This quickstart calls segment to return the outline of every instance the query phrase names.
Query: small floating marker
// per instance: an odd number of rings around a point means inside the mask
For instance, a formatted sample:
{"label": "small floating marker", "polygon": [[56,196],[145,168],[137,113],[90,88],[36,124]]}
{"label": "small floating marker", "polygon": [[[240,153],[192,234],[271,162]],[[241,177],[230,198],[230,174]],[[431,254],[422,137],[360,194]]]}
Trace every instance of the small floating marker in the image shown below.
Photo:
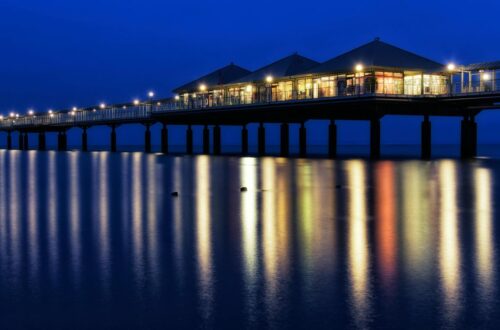
{"label": "small floating marker", "polygon": [[248,190],[247,187],[241,187],[240,190],[242,192],[246,192]]}
{"label": "small floating marker", "polygon": [[172,191],[171,196],[176,197],[179,195],[178,192],[173,192]]}
{"label": "small floating marker", "polygon": [[342,185],[338,184],[334,187],[337,189],[343,188],[342,187]]}

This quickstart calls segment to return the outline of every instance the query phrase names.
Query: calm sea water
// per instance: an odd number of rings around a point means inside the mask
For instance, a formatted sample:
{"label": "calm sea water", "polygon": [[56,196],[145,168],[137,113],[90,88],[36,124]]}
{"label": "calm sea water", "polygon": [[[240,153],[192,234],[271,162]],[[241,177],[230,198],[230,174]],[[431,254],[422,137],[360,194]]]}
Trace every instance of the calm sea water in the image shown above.
{"label": "calm sea water", "polygon": [[397,328],[418,329],[498,329],[500,325],[500,215],[498,211],[500,162],[494,159],[469,161],[447,159],[424,162],[416,160],[386,160],[375,162],[360,159],[344,160],[192,156],[162,156],[139,153],[0,151],[0,328],[73,329],[158,329],[206,329],[333,329]]}

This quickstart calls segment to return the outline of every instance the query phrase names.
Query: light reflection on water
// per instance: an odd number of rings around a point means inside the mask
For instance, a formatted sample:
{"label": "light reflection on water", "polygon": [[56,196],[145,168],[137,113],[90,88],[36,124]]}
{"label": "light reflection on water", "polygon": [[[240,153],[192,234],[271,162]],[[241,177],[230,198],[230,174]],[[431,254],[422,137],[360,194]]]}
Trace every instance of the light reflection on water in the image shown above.
{"label": "light reflection on water", "polygon": [[243,157],[162,157],[137,153],[77,153],[0,151],[0,326],[69,328],[110,327],[158,328],[166,325],[175,328],[378,328],[403,324],[405,328],[495,328],[499,325],[500,306],[497,294],[498,231],[495,202],[499,194],[495,180],[500,169],[500,163],[493,161],[462,162],[453,160],[426,162],[413,161],[313,160]]}

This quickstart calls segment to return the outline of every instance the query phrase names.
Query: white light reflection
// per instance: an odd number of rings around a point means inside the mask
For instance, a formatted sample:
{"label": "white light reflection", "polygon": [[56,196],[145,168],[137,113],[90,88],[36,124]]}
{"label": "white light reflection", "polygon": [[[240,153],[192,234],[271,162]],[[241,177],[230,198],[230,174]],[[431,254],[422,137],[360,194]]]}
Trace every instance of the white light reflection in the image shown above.
{"label": "white light reflection", "polygon": [[161,194],[161,190],[162,185],[157,185],[157,182],[163,182],[160,171],[156,171],[156,157],[152,155],[148,155],[146,159],[147,171],[146,170],[147,188],[147,251],[149,271],[148,271],[151,281],[151,294],[157,294],[158,292],[160,277],[159,271],[160,267],[159,266],[158,237],[159,232],[158,228],[157,201],[156,194]]}
{"label": "white light reflection", "polygon": [[242,158],[240,161],[240,187],[247,187],[247,191],[241,193],[241,219],[242,223],[241,227],[242,247],[244,263],[244,268],[243,272],[245,279],[245,292],[247,312],[253,322],[255,314],[257,293],[256,291],[258,258],[257,221],[257,162],[256,158]]}
{"label": "white light reflection", "polygon": [[370,296],[371,295],[369,267],[370,255],[368,228],[367,194],[366,189],[367,184],[365,163],[358,160],[346,161],[346,165],[348,189],[348,270],[350,285],[349,290],[350,302],[352,315],[357,327],[361,329],[367,328],[371,313]]}
{"label": "white light reflection", "polygon": [[58,281],[60,271],[59,266],[59,251],[58,218],[59,218],[58,209],[57,166],[57,153],[51,150],[48,154],[48,174],[47,197],[48,205],[47,209],[48,221],[48,239],[49,261],[49,267],[51,279],[54,285],[56,285]]}
{"label": "white light reflection", "polygon": [[199,156],[195,158],[196,174],[196,237],[197,259],[199,280],[200,305],[203,319],[207,322],[211,316],[213,305],[214,290],[213,285],[213,268],[211,221],[211,207],[210,158],[207,156]]}
{"label": "white light reflection", "polygon": [[27,208],[28,212],[27,216],[28,220],[28,234],[29,238],[28,240],[29,252],[28,256],[29,260],[29,267],[30,285],[33,291],[38,291],[39,265],[39,261],[40,257],[39,252],[40,248],[39,244],[38,225],[38,191],[37,193],[38,186],[37,163],[37,151],[31,151],[27,153],[28,161],[28,185]]}
{"label": "white light reflection", "polygon": [[135,289],[137,290],[137,294],[140,295],[145,284],[144,254],[143,227],[143,174],[142,153],[134,153],[132,156],[132,225],[131,233],[132,237],[132,255],[133,253],[132,262],[133,266],[132,267],[135,279]]}
{"label": "white light reflection", "polygon": [[80,186],[79,163],[80,160],[79,153],[68,153],[69,169],[69,202],[70,206],[69,211],[69,217],[70,221],[69,224],[70,250],[71,259],[72,275],[76,287],[80,286],[81,269],[80,271],[81,253],[81,241],[80,237],[81,233],[81,209],[80,202],[81,198],[80,191],[82,187]]}
{"label": "white light reflection", "polygon": [[460,264],[461,260],[459,247],[459,236],[457,198],[457,177],[455,163],[446,159],[439,164],[439,180],[440,202],[440,225],[439,230],[440,234],[439,241],[439,262],[441,277],[441,282],[444,307],[444,315],[445,321],[449,326],[453,327],[459,314],[461,307],[461,279]]}
{"label": "white light reflection", "polygon": [[[184,220],[182,210],[182,198],[177,198],[173,200],[173,218],[174,226],[173,235],[175,262],[175,267],[176,271],[174,275],[176,276],[180,291],[181,291],[184,286],[184,255],[183,251],[184,241]],[[182,169],[183,167],[182,157],[175,157],[173,160],[173,170],[171,171],[172,175],[173,189],[175,191],[182,191],[183,181]]]}
{"label": "white light reflection", "polygon": [[9,188],[10,192],[9,203],[9,237],[8,252],[12,261],[9,269],[10,271],[9,277],[11,286],[16,287],[20,284],[22,265],[23,260],[21,250],[21,229],[20,225],[22,217],[22,206],[19,202],[23,200],[19,189],[21,180],[21,170],[20,172],[21,164],[20,157],[22,153],[17,151],[10,153],[10,159],[8,172],[9,174]]}

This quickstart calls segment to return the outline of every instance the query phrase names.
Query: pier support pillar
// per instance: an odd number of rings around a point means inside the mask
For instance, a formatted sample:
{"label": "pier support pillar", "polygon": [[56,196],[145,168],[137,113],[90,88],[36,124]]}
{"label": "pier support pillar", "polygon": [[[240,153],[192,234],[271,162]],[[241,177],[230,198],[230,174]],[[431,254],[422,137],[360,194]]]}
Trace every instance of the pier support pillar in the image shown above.
{"label": "pier support pillar", "polygon": [[38,148],[41,152],[42,151],[46,150],[46,139],[45,132],[41,131],[38,136]]}
{"label": "pier support pillar", "polygon": [[152,149],[151,146],[151,136],[150,125],[148,124],[146,124],[145,137],[144,142],[145,140],[145,151],[146,153],[150,153]]}
{"label": "pier support pillar", "polygon": [[191,125],[188,125],[188,127],[186,133],[186,153],[189,154],[193,154],[193,131]]}
{"label": "pier support pillar", "polygon": [[219,125],[215,125],[213,129],[213,135],[214,153],[216,155],[220,155],[221,153],[221,128]]}
{"label": "pier support pillar", "polygon": [[26,131],[24,134],[24,145],[23,149],[25,150],[29,150],[29,135]]}
{"label": "pier support pillar", "polygon": [[168,152],[168,130],[166,124],[163,124],[163,126],[161,132],[161,151],[163,154],[167,154]]}
{"label": "pier support pillar", "polygon": [[20,131],[19,133],[19,137],[18,148],[19,150],[23,150],[24,148],[24,133]]}
{"label": "pier support pillar", "polygon": [[373,159],[378,159],[380,156],[380,143],[381,141],[380,136],[381,132],[380,119],[378,118],[372,118],[370,124],[370,157]]}
{"label": "pier support pillar", "polygon": [[66,132],[64,131],[59,131],[58,134],[58,149],[59,151],[63,151],[67,150],[67,141]]}
{"label": "pier support pillar", "polygon": [[289,154],[289,127],[288,123],[283,123],[282,125],[281,123],[280,134],[280,155],[283,156],[288,156]]}
{"label": "pier support pillar", "polygon": [[305,157],[307,153],[307,133],[306,128],[304,123],[301,123],[301,125],[299,129],[299,153],[301,157]]}
{"label": "pier support pillar", "polygon": [[241,152],[243,155],[247,155],[249,150],[248,149],[248,130],[245,124],[242,128],[241,143]]}
{"label": "pier support pillar", "polygon": [[331,120],[330,124],[329,125],[328,146],[328,151],[329,157],[334,158],[337,156],[337,128],[336,124],[334,120]]}
{"label": "pier support pillar", "polygon": [[425,116],[421,126],[421,155],[422,159],[430,159],[431,155],[431,123],[429,119],[429,116]]}
{"label": "pier support pillar", "polygon": [[117,142],[116,127],[117,126],[113,125],[111,127],[110,145],[111,152],[116,152],[117,150]]}
{"label": "pier support pillar", "polygon": [[259,155],[263,155],[266,153],[265,134],[265,128],[263,124],[264,123],[260,123],[258,130],[258,153]]}
{"label": "pier support pillar", "polygon": [[8,131],[7,138],[7,148],[8,150],[12,150],[12,138],[11,131]]}
{"label": "pier support pillar", "polygon": [[81,151],[82,150],[84,152],[88,151],[88,142],[87,127],[83,127],[82,130]]}
{"label": "pier support pillar", "polygon": [[210,152],[210,132],[208,126],[209,125],[205,125],[203,129],[203,153],[205,154],[209,154]]}
{"label": "pier support pillar", "polygon": [[463,159],[474,158],[477,154],[477,124],[474,119],[474,117],[465,116],[461,123],[461,156]]}

